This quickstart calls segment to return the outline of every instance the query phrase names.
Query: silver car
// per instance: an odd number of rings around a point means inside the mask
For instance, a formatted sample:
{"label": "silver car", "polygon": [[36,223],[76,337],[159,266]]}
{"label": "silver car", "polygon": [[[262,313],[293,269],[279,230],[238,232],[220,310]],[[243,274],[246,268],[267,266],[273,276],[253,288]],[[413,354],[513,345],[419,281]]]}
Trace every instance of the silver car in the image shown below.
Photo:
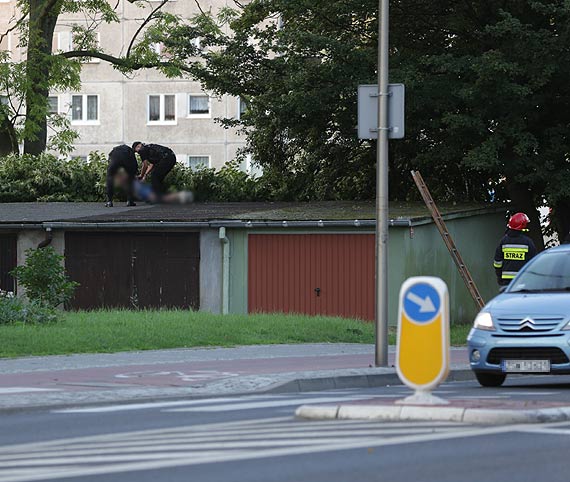
{"label": "silver car", "polygon": [[563,245],[542,252],[526,264],[505,290],[484,306],[477,316],[467,339],[470,364],[481,386],[500,386],[509,373],[556,374],[570,374],[570,245]]}

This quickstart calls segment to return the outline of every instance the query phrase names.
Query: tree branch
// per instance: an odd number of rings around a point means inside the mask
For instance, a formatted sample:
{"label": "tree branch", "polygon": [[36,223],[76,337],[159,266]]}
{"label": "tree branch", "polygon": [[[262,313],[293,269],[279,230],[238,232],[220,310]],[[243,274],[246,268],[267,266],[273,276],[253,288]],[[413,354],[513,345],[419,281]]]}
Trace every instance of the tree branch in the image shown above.
{"label": "tree branch", "polygon": [[[15,30],[20,27],[21,24],[25,22],[27,18],[26,16],[22,16],[17,22],[0,35],[0,43],[6,38],[9,33]],[[13,16],[12,19],[14,18]]]}
{"label": "tree branch", "polygon": [[133,46],[136,39],[140,33],[149,22],[153,19],[156,12],[160,10],[169,0],[162,0],[160,4],[150,13],[137,30],[133,36],[127,50],[126,57],[129,57]]}
{"label": "tree branch", "polygon": [[166,61],[144,63],[138,62],[133,62],[127,57],[118,57],[101,52],[88,50],[73,50],[75,51],[62,52],[56,55],[66,58],[83,58],[87,57],[92,58],[98,58],[116,66],[131,70],[138,70],[150,68],[165,67],[173,67],[187,73],[192,73],[192,69],[188,66],[172,62],[164,62]]}
{"label": "tree branch", "polygon": [[199,0],[194,0],[198,8],[201,13],[201,14],[205,15],[205,12],[202,8],[199,2]]}

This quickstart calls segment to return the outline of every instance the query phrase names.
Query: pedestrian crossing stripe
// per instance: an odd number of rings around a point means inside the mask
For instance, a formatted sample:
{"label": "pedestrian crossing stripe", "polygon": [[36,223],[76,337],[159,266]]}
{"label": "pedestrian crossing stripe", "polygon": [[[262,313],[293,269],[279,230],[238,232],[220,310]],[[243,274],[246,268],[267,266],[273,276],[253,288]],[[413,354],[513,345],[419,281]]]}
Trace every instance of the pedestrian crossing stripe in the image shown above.
{"label": "pedestrian crossing stripe", "polygon": [[58,389],[49,388],[27,387],[0,387],[0,395],[11,394],[29,393],[42,392],[48,392],[61,391]]}
{"label": "pedestrian crossing stripe", "polygon": [[[285,395],[256,395],[185,400],[128,404],[70,408],[55,410],[51,413],[104,413],[130,411],[149,409],[169,409],[173,411],[178,407],[197,407],[194,411],[216,412],[220,411],[243,410],[255,408],[273,407],[314,403],[323,403],[347,400],[358,400],[374,398],[374,395],[359,396],[347,391],[340,392],[327,392],[327,397],[320,394],[310,397],[308,393],[302,398]],[[397,398],[401,394],[395,393],[389,398]],[[190,411],[185,408],[181,408],[181,411]]]}
{"label": "pedestrian crossing stripe", "polygon": [[17,482],[43,480],[57,480],[69,477],[88,476],[170,468],[175,467],[281,456],[297,455],[438,440],[500,433],[511,429],[507,427],[477,427],[447,422],[384,423],[365,421],[339,421],[311,422],[297,421],[289,417],[198,425],[80,437],[2,447],[0,455],[0,482]]}
{"label": "pedestrian crossing stripe", "polygon": [[229,404],[215,405],[211,405],[196,407],[189,407],[169,409],[164,411],[173,412],[218,412],[244,410],[254,409],[271,408],[295,405],[299,405],[315,403],[324,403],[337,402],[345,400],[353,401],[370,399],[375,397],[370,395],[366,396],[356,396],[352,395],[342,397],[300,398],[277,400],[268,400],[256,402],[246,402]]}

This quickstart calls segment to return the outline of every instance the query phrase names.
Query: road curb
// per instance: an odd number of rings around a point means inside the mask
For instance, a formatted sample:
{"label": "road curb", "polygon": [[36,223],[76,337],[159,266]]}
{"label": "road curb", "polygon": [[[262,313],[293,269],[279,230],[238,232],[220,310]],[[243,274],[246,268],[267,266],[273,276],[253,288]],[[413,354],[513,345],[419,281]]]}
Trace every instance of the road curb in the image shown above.
{"label": "road curb", "polygon": [[[345,375],[333,377],[307,378],[299,378],[274,385],[262,391],[265,393],[290,393],[336,389],[365,388],[371,388],[392,385],[403,385],[396,372],[390,373],[359,375]],[[474,380],[475,377],[471,369],[456,369],[451,371],[445,382],[460,381],[467,381]]]}
{"label": "road curb", "polygon": [[431,406],[396,405],[369,406],[345,404],[347,405],[321,405],[305,405],[298,408],[295,413],[297,417],[312,420],[329,420],[333,419],[346,420],[406,421],[436,421],[457,422],[492,425],[515,424],[547,423],[560,422],[570,420],[570,406],[529,410],[465,408],[461,407]]}

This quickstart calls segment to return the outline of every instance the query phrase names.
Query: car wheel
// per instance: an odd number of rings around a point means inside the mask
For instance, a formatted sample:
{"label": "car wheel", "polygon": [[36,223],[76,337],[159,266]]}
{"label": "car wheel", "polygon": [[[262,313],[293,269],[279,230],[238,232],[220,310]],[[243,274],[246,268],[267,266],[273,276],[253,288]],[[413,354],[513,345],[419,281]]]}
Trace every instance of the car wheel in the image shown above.
{"label": "car wheel", "polygon": [[475,375],[479,384],[485,387],[497,387],[502,385],[506,378],[506,374],[502,374],[483,372],[475,372]]}

